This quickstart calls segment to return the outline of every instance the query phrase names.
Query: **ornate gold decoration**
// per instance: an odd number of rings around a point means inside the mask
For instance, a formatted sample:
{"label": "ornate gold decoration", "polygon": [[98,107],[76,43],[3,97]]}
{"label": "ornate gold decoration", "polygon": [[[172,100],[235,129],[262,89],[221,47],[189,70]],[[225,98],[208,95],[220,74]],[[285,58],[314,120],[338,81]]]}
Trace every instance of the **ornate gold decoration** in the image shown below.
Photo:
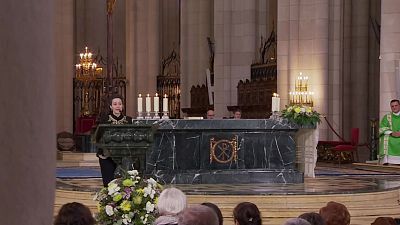
{"label": "ornate gold decoration", "polygon": [[75,65],[76,69],[75,70],[75,76],[77,80],[83,83],[82,93],[83,99],[83,105],[81,110],[81,114],[87,116],[94,114],[94,113],[89,106],[89,96],[93,96],[95,93],[91,93],[90,83],[100,77],[102,73],[102,68],[98,66],[95,62],[95,58],[94,58],[92,53],[88,51],[88,47],[85,47],[85,52],[79,54],[80,58],[79,59],[79,63]]}
{"label": "ornate gold decoration", "polygon": [[237,142],[238,138],[236,134],[231,140],[224,139],[216,141],[215,141],[214,137],[210,139],[210,163],[214,161],[214,160],[219,163],[223,163],[223,164],[232,162],[233,161],[237,162]]}
{"label": "ornate gold decoration", "polygon": [[170,55],[166,58],[162,60],[161,74],[157,76],[157,91],[161,96],[168,95],[168,110],[170,118],[180,118],[180,93],[181,89],[180,88],[180,57],[174,49]]}
{"label": "ornate gold decoration", "polygon": [[311,107],[313,107],[313,98],[314,92],[310,91],[309,90],[308,82],[309,78],[308,76],[303,76],[302,72],[301,71],[295,82],[295,89],[294,91],[289,93],[290,97],[290,105],[303,105]]}

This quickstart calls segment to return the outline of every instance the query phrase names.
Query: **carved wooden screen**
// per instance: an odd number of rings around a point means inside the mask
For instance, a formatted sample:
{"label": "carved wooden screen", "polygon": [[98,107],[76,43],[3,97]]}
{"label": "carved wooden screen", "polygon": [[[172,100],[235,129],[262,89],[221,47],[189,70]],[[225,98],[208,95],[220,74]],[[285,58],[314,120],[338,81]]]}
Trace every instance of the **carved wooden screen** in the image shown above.
{"label": "carved wooden screen", "polygon": [[157,76],[157,92],[161,95],[159,96],[164,96],[166,93],[168,97],[168,101],[169,117],[172,118],[180,118],[180,61],[178,56],[175,51],[172,51],[170,55],[166,59],[162,61],[162,68],[161,75]]}

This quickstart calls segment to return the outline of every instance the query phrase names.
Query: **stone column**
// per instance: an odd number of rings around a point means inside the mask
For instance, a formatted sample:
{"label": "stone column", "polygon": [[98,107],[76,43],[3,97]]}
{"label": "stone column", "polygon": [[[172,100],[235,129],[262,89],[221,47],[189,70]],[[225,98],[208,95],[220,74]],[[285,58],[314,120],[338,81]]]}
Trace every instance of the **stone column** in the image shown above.
{"label": "stone column", "polygon": [[73,132],[73,79],[75,71],[74,66],[75,61],[74,56],[78,55],[74,51],[74,0],[66,0],[64,1],[54,1],[56,10],[55,19],[55,46],[56,56],[55,61],[57,70],[55,75],[56,83],[56,90],[55,94],[56,100],[56,129],[57,133],[62,131]]}
{"label": "stone column", "polygon": [[259,40],[256,36],[256,0],[240,1],[232,1],[216,0],[214,3],[214,13],[215,17],[214,28],[214,34],[216,46],[215,65],[215,99],[214,106],[216,111],[217,117],[229,116],[226,106],[237,104],[237,84],[242,79],[250,78],[250,65],[254,60],[258,47],[257,45]]}
{"label": "stone column", "polygon": [[159,0],[150,0],[148,1],[126,1],[126,52],[127,72],[126,76],[129,81],[127,92],[128,97],[126,103],[127,113],[128,115],[137,116],[137,95],[140,93],[145,96],[148,92],[152,97],[156,92],[156,88],[157,76],[160,71],[159,42]]}
{"label": "stone column", "polygon": [[0,166],[1,224],[24,224],[37,225],[52,224],[53,216],[55,189],[56,146],[56,122],[55,114],[56,110],[55,95],[56,60],[55,49],[55,2],[51,0],[39,0],[35,1],[3,1],[0,10],[0,26],[2,30],[0,37],[0,65],[2,77],[0,84],[0,103],[2,107],[0,119],[0,141],[1,149]]}
{"label": "stone column", "polygon": [[[330,122],[336,132],[341,132],[343,122],[341,114],[342,110],[342,106],[341,104],[343,95],[342,94],[343,82],[342,78],[343,74],[343,50],[343,5],[341,1],[329,1],[329,30],[331,30],[328,35],[329,35],[329,67],[328,74],[329,72],[328,87],[328,109],[327,118]],[[339,140],[329,129],[325,140]]]}
{"label": "stone column", "polygon": [[212,37],[212,0],[186,0],[181,2],[181,35],[180,54],[181,76],[181,108],[190,107],[190,90],[193,85],[199,85],[206,84],[206,69],[209,68],[209,51],[207,37]]}
{"label": "stone column", "polygon": [[179,48],[180,40],[180,1],[174,0],[164,0],[160,2],[160,9],[161,13],[160,18],[161,22],[160,23],[160,33],[161,51],[160,53],[161,59],[166,59],[174,49],[178,55],[180,50]]}
{"label": "stone column", "polygon": [[[277,52],[278,56],[277,60],[278,64],[278,92],[281,96],[283,101],[283,105],[288,104],[289,95],[289,91],[294,89],[294,82],[300,72],[310,77],[309,85],[310,91],[315,92],[314,101],[314,108],[319,112],[323,114],[328,114],[328,76],[329,54],[329,1],[319,1],[318,3],[307,1],[302,1],[280,0],[278,3],[278,48]],[[320,130],[320,138],[325,139],[327,135],[327,126],[321,123]]]}
{"label": "stone column", "polygon": [[400,25],[399,27],[400,19],[400,5],[398,1],[394,0],[384,0],[381,4],[381,38],[380,45],[381,59],[380,66],[381,70],[380,75],[380,118],[382,118],[384,114],[390,112],[390,108],[389,104],[391,99],[395,99],[400,97],[399,94],[400,87],[398,86],[400,81],[400,68],[399,70],[400,62]]}
{"label": "stone column", "polygon": [[[368,114],[368,109],[369,101],[368,96],[369,76],[369,62],[368,58],[369,52],[368,44],[369,26],[369,4],[362,0],[352,0],[352,14],[351,21],[352,25],[351,34],[351,57],[350,61],[351,65],[350,80],[351,87],[350,94],[346,99],[351,100],[351,107],[352,111],[349,122],[350,127],[345,128],[345,133],[350,132],[352,126],[360,128],[360,141],[367,140],[367,134],[369,121]],[[357,113],[353,113],[355,108]]]}

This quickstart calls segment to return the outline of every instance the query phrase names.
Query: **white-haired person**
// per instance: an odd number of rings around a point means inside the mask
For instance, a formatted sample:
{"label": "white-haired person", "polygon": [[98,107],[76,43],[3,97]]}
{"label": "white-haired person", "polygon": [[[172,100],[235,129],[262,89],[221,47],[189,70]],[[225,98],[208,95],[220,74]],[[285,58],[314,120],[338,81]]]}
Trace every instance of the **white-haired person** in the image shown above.
{"label": "white-haired person", "polygon": [[214,210],[211,207],[203,205],[194,205],[192,206],[187,208],[182,211],[179,215],[179,220],[178,225],[219,225],[219,222],[218,217]]}
{"label": "white-haired person", "polygon": [[157,206],[156,206],[158,213],[158,217],[153,224],[156,225],[173,225],[178,224],[178,214],[187,207],[187,199],[185,194],[180,190],[176,188],[172,187],[163,190],[160,195],[158,199]]}

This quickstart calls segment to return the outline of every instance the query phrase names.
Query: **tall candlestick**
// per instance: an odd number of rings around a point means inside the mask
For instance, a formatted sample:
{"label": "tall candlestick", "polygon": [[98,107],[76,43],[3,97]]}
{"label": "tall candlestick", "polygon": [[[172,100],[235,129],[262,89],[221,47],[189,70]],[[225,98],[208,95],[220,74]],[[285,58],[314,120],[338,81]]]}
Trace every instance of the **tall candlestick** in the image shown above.
{"label": "tall candlestick", "polygon": [[151,112],[151,99],[149,94],[147,94],[146,99],[146,112]]}
{"label": "tall candlestick", "polygon": [[154,110],[155,112],[159,112],[159,100],[158,93],[156,93],[154,99]]}
{"label": "tall candlestick", "polygon": [[137,105],[138,109],[137,110],[140,114],[143,110],[142,104],[143,102],[142,96],[140,93],[139,95]]}
{"label": "tall candlestick", "polygon": [[163,103],[163,112],[168,112],[168,99],[166,94],[164,94]]}

